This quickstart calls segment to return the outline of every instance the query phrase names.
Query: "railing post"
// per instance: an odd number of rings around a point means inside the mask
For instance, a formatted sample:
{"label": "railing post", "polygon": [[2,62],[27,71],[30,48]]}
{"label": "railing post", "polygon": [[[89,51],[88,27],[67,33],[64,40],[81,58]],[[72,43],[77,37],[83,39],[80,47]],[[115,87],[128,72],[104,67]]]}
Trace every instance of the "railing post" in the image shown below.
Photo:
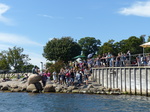
{"label": "railing post", "polygon": [[129,91],[131,95],[131,68],[129,68],[129,85],[130,91]]}
{"label": "railing post", "polygon": [[124,68],[124,74],[125,86],[125,93],[126,91],[126,68]]}
{"label": "railing post", "polygon": [[146,78],[146,96],[148,96],[148,77],[147,68],[145,68]]}
{"label": "railing post", "polygon": [[135,94],[137,94],[136,91],[136,71],[134,67],[134,84]]}
{"label": "railing post", "polygon": [[120,68],[120,78],[121,88],[121,92],[122,90],[122,68]]}

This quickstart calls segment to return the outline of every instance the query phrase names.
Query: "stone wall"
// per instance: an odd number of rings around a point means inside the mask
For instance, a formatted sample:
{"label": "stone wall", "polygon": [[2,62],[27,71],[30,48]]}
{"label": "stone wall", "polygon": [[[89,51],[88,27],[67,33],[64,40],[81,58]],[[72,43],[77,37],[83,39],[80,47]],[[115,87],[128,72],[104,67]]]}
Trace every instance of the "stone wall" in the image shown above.
{"label": "stone wall", "polygon": [[92,72],[93,77],[93,81],[95,81],[102,85],[103,86],[107,88],[118,88],[122,91],[121,92],[132,94],[138,94],[143,95],[150,96],[150,67],[145,67],[146,66],[142,67],[107,67],[93,68],[93,74]]}
{"label": "stone wall", "polygon": [[28,75],[28,76],[32,74],[33,73],[3,73],[4,74],[0,74],[0,78],[5,78],[3,77],[8,78],[17,77],[19,75],[21,77],[26,76],[26,74]]}

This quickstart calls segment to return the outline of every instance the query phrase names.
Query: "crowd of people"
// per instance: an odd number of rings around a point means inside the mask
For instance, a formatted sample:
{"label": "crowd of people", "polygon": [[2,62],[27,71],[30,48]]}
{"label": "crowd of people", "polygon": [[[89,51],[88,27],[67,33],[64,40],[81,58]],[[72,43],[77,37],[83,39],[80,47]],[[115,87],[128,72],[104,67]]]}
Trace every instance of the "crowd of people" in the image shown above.
{"label": "crowd of people", "polygon": [[[64,68],[61,68],[59,72],[54,71],[51,73],[50,73],[47,71],[41,73],[43,86],[45,86],[47,80],[52,80],[55,82],[53,83],[66,84],[67,86],[71,85],[74,85],[75,83],[73,82],[77,81],[79,86],[83,84],[87,85],[88,83],[89,76],[91,75],[92,71],[92,67],[117,67],[134,66],[145,66],[150,65],[150,54],[146,55],[142,55],[140,54],[136,56],[134,56],[136,60],[132,61],[131,56],[131,54],[129,50],[127,53],[118,53],[118,55],[116,56],[112,55],[110,52],[106,53],[101,56],[102,55],[99,55],[95,58],[92,57],[87,59],[88,60],[81,60],[80,58],[77,60],[73,62],[71,61],[69,62],[69,66]],[[38,73],[38,68],[35,68],[34,72],[32,73]]]}
{"label": "crowd of people", "polygon": [[97,55],[99,56],[95,58],[91,58],[87,60],[88,65],[94,67],[118,67],[129,66],[127,65],[131,64],[131,54],[129,50],[127,53],[121,53],[123,52],[119,53],[117,54],[119,55],[115,56],[109,52],[107,53],[102,54],[104,55]]}
{"label": "crowd of people", "polygon": [[[32,71],[34,72],[32,73],[37,74],[42,76],[42,80],[43,86],[45,86],[48,79],[49,81],[53,80],[54,83],[58,83],[62,85],[64,85],[64,84],[68,86],[73,85],[77,84],[75,85],[79,86],[84,84],[87,85],[88,85],[88,79],[90,78],[88,78],[91,74],[91,69],[92,68],[88,67],[87,63],[79,63],[76,60],[76,62],[71,64],[73,64],[72,67],[70,62],[68,67],[61,68],[59,72],[58,73],[55,71],[54,71],[51,73],[46,70],[42,72],[38,72],[37,68],[33,68],[36,69]],[[36,71],[37,69],[37,73]],[[75,82],[76,80],[76,84]]]}
{"label": "crowd of people", "polygon": [[79,66],[75,66],[74,64],[74,67],[68,68],[63,69],[63,67],[60,71],[60,73],[58,73],[58,82],[61,84],[65,84],[69,86],[70,85],[74,85],[74,81],[76,80],[79,86],[83,84],[84,81],[86,86],[87,84],[88,86],[88,77],[90,76],[91,72],[90,68],[89,68],[85,65]]}
{"label": "crowd of people", "polygon": [[147,54],[141,54],[143,55],[139,54],[136,58],[136,65],[139,66],[150,66],[150,54],[145,55]]}
{"label": "crowd of people", "polygon": [[97,67],[118,67],[133,66],[150,66],[150,54],[143,54],[131,55],[130,51],[126,52],[128,53],[119,53],[117,54],[119,55],[115,56],[109,52],[102,55],[98,55],[98,57],[89,59],[88,58],[87,63],[90,65],[88,66]]}

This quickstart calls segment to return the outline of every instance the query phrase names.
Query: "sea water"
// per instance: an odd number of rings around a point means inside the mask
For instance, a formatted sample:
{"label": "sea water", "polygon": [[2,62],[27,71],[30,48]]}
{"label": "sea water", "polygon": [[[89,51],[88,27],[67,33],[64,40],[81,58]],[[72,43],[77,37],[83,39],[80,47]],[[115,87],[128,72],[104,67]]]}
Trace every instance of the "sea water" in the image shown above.
{"label": "sea water", "polygon": [[150,112],[150,97],[143,96],[125,95],[103,95],[85,94],[74,94],[54,93],[42,93],[38,94],[22,93],[13,93],[5,92],[7,93],[2,92],[1,94],[0,92],[0,112]]}

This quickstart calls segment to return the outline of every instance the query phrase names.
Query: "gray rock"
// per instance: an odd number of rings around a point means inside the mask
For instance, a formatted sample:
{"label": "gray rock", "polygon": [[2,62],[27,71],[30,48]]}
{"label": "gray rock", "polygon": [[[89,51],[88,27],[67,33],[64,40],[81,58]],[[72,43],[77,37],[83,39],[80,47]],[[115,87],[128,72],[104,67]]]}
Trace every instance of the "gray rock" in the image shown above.
{"label": "gray rock", "polygon": [[47,84],[44,88],[44,92],[55,92],[55,87],[51,84]]}
{"label": "gray rock", "polygon": [[69,91],[73,90],[74,88],[75,90],[75,86],[70,86],[66,89]]}
{"label": "gray rock", "polygon": [[35,88],[36,90],[35,84],[29,84],[31,85],[27,86],[27,92],[32,92]]}
{"label": "gray rock", "polygon": [[75,89],[71,91],[73,92],[71,93],[79,93],[79,89]]}
{"label": "gray rock", "polygon": [[38,82],[34,84],[29,84],[31,85],[27,86],[27,92],[31,92],[36,89],[38,92],[42,91],[43,89],[41,83]]}
{"label": "gray rock", "polygon": [[11,92],[21,92],[21,88],[14,88],[16,89],[11,89]]}
{"label": "gray rock", "polygon": [[57,87],[59,85],[55,84],[51,84],[54,86],[52,87]]}
{"label": "gray rock", "polygon": [[92,95],[92,93],[97,93],[97,89],[95,88],[90,88],[89,91]]}
{"label": "gray rock", "polygon": [[32,93],[38,93],[40,92],[36,89],[34,89],[33,88]]}
{"label": "gray rock", "polygon": [[5,86],[0,89],[4,91],[10,90],[9,89],[9,87],[7,86]]}
{"label": "gray rock", "polygon": [[59,85],[60,86],[55,87],[55,91],[57,92],[61,92],[63,89],[63,87]]}
{"label": "gray rock", "polygon": [[87,88],[89,88],[87,89],[94,88],[94,86],[90,84],[90,86],[89,84]]}
{"label": "gray rock", "polygon": [[14,83],[13,83],[9,86],[12,88],[18,88],[18,85]]}
{"label": "gray rock", "polygon": [[100,87],[99,85],[98,90],[102,91],[106,89],[105,87],[101,86]]}
{"label": "gray rock", "polygon": [[119,91],[120,93],[120,89],[118,88],[114,88],[110,91]]}
{"label": "gray rock", "polygon": [[61,92],[65,93],[69,92],[65,89]]}
{"label": "gray rock", "polygon": [[12,81],[18,81],[18,79],[17,78],[13,78]]}
{"label": "gray rock", "polygon": [[111,91],[110,94],[113,95],[121,95],[121,92],[115,91]]}
{"label": "gray rock", "polygon": [[85,89],[80,89],[80,93],[84,93],[84,94],[88,93],[88,88],[83,88]]}
{"label": "gray rock", "polygon": [[113,89],[111,88],[105,88],[104,90],[105,92],[109,92]]}

